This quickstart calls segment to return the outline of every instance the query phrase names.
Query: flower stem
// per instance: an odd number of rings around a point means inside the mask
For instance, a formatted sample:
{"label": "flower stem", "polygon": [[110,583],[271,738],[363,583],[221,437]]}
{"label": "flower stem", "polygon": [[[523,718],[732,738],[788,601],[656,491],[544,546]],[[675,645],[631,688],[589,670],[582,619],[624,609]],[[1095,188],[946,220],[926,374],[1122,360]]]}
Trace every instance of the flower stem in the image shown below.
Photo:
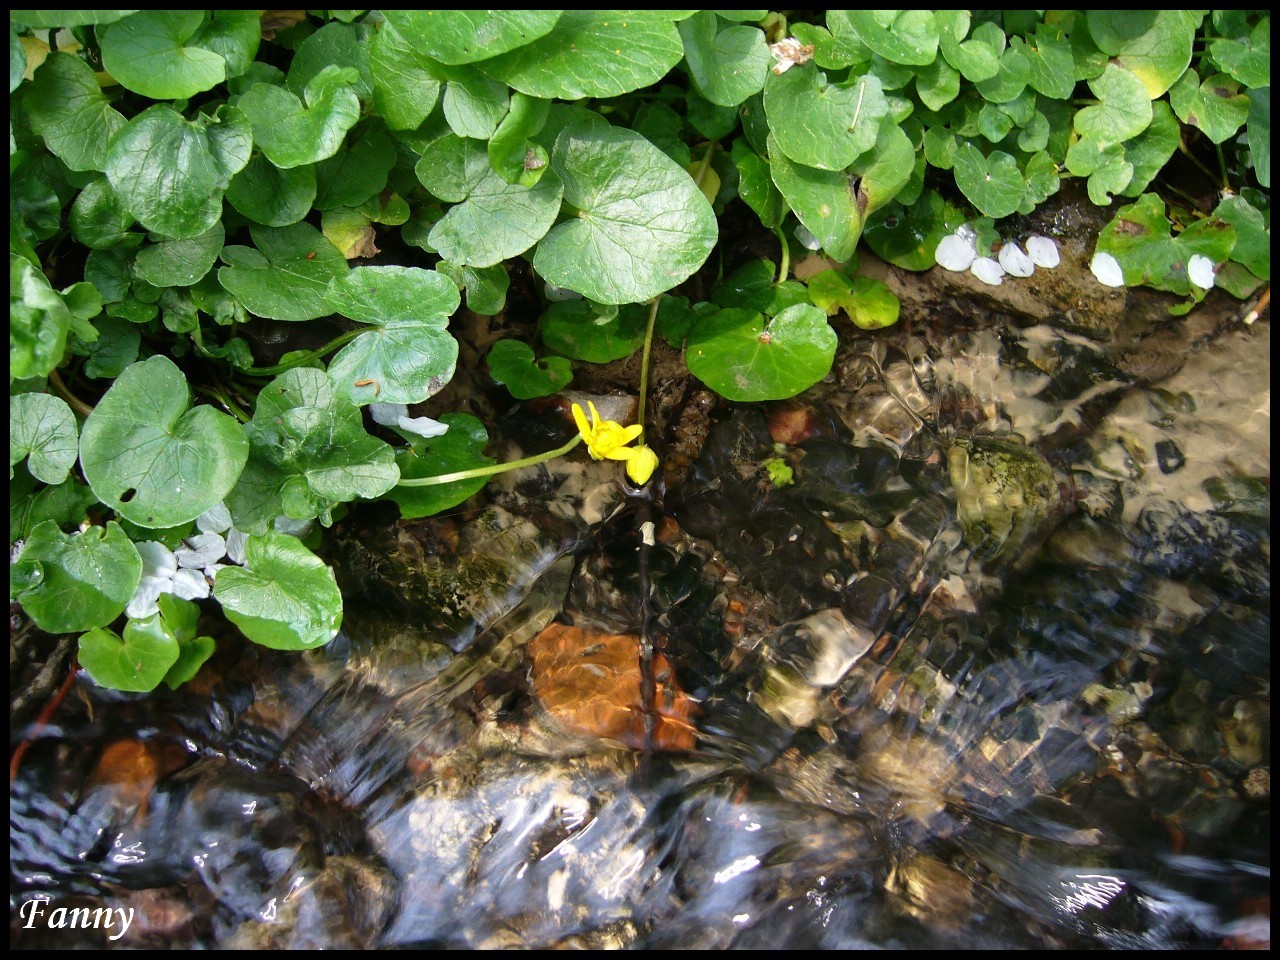
{"label": "flower stem", "polygon": [[642,446],[645,442],[645,415],[651,348],[659,306],[662,298],[660,294],[651,303],[649,315],[642,350],[637,421],[641,428],[637,443]]}
{"label": "flower stem", "polygon": [[323,346],[287,361],[269,367],[254,367],[242,368],[239,372],[252,376],[275,376],[319,358],[346,344],[364,332],[365,328],[348,331],[338,336]]}
{"label": "flower stem", "polygon": [[86,417],[93,412],[94,408],[83,401],[73,394],[63,381],[57,369],[50,370],[49,381],[61,398],[78,413]]}
{"label": "flower stem", "polygon": [[474,478],[490,476],[542,463],[568,453],[582,442],[581,435],[575,435],[570,441],[560,448],[514,461],[422,478],[399,480],[397,487],[420,487],[438,485]]}
{"label": "flower stem", "polygon": [[789,245],[785,234],[781,226],[774,227],[774,232],[780,242],[781,250],[779,273],[777,283],[781,284],[788,278],[790,266],[790,254]]}

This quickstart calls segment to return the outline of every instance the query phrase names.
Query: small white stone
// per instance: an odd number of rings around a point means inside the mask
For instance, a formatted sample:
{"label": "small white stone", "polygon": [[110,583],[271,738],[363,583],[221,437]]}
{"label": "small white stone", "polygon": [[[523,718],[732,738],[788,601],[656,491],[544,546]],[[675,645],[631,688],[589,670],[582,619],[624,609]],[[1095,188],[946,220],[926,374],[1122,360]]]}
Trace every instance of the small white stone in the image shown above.
{"label": "small white stone", "polygon": [[1194,254],[1188,262],[1187,268],[1189,280],[1198,287],[1205,290],[1212,289],[1216,282],[1216,275],[1213,261],[1206,256],[1199,254]]}
{"label": "small white stone", "polygon": [[1056,243],[1052,239],[1038,235],[1034,235],[1027,238],[1026,245],[1026,250],[1033,263],[1038,267],[1049,269],[1057,267],[1060,263],[1060,254]]}
{"label": "small white stone", "polygon": [[1033,275],[1035,268],[1035,264],[1023,249],[1016,242],[1008,242],[999,250],[998,261],[1006,273],[1012,276],[1025,278]]}
{"label": "small white stone", "polygon": [[1090,269],[1099,282],[1108,287],[1123,287],[1125,283],[1123,272],[1118,262],[1113,255],[1105,252],[1096,252],[1090,263]]}
{"label": "small white stone", "polygon": [[935,252],[935,258],[939,266],[951,271],[961,272],[969,269],[977,256],[976,246],[973,237],[967,239],[955,234],[942,238]]}
{"label": "small white stone", "polygon": [[979,257],[974,260],[970,270],[977,278],[990,285],[1002,285],[1005,271],[998,261],[989,257]]}
{"label": "small white stone", "polygon": [[797,241],[808,250],[813,251],[818,251],[821,247],[821,241],[801,223],[797,225],[794,234]]}

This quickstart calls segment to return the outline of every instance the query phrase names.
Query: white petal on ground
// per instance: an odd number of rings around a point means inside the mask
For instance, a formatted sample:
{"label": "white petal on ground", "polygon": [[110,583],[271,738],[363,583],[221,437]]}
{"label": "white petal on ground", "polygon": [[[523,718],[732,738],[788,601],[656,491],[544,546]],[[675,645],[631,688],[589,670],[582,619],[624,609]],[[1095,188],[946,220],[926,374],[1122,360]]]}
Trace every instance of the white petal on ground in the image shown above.
{"label": "white petal on ground", "polygon": [[971,271],[977,278],[990,285],[999,285],[1003,283],[1005,271],[998,261],[989,257],[979,257],[973,261]]}
{"label": "white petal on ground", "polygon": [[125,612],[132,619],[141,619],[154,615],[158,610],[158,599],[161,593],[168,592],[172,584],[172,579],[144,576],[140,581],[134,595],[126,607]]}
{"label": "white petal on ground", "polygon": [[1119,264],[1113,255],[1105,252],[1096,252],[1090,263],[1090,269],[1099,282],[1108,287],[1123,287],[1125,283],[1123,273]]}
{"label": "white petal on ground", "polygon": [[226,538],[226,556],[232,563],[243,565],[246,558],[247,533],[231,527]]}
{"label": "white petal on ground", "polygon": [[1008,242],[999,250],[998,261],[1006,273],[1012,276],[1025,278],[1033,275],[1035,268],[1035,264],[1023,249],[1016,242]]}
{"label": "white petal on ground", "polygon": [[448,431],[448,425],[427,417],[421,417],[411,418],[407,416],[401,416],[397,420],[395,425],[403,432],[415,434],[426,438],[430,438],[442,435]]}
{"label": "white petal on ground", "polygon": [[1026,243],[1026,250],[1031,260],[1036,266],[1047,269],[1056,268],[1060,263],[1060,255],[1056,242],[1044,236],[1034,235],[1027,238]]}
{"label": "white petal on ground", "polygon": [[143,541],[135,544],[136,549],[143,562],[142,578],[155,577],[166,579],[171,578],[178,568],[177,560],[173,552],[168,549],[164,544],[153,541]]}
{"label": "white petal on ground", "polygon": [[226,544],[224,538],[216,533],[206,533],[186,538],[183,546],[174,551],[179,568],[198,569],[206,567],[223,558],[226,553]]}
{"label": "white petal on ground", "polygon": [[1201,254],[1194,254],[1188,262],[1187,268],[1189,280],[1198,287],[1206,290],[1211,289],[1215,286],[1216,278],[1213,261],[1209,258]]}
{"label": "white petal on ground", "polygon": [[367,408],[375,422],[384,426],[396,426],[399,418],[407,416],[408,409],[406,404],[380,403],[370,403]]}
{"label": "white petal on ground", "polygon": [[810,231],[802,224],[798,224],[794,231],[794,235],[797,241],[808,250],[813,251],[818,251],[821,247],[821,241]]}
{"label": "white petal on ground", "polygon": [[945,269],[960,272],[967,270],[971,267],[977,255],[975,237],[971,236],[967,239],[956,234],[942,238],[935,252],[936,262]]}
{"label": "white petal on ground", "polygon": [[203,533],[222,533],[231,527],[232,520],[228,509],[224,503],[218,503],[196,519],[196,527]]}
{"label": "white petal on ground", "polygon": [[193,600],[207,598],[210,594],[210,586],[203,573],[197,570],[181,569],[173,576],[170,592],[183,599]]}

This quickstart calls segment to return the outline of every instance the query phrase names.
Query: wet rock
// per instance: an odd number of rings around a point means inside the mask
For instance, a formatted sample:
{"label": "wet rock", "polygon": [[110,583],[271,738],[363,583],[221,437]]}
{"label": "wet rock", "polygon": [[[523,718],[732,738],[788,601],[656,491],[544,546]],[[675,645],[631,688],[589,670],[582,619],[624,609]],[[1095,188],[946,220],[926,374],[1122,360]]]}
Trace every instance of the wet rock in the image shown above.
{"label": "wet rock", "polygon": [[1176,442],[1172,440],[1161,440],[1155,446],[1155,451],[1159,468],[1166,475],[1174,473],[1185,465],[1185,457]]}

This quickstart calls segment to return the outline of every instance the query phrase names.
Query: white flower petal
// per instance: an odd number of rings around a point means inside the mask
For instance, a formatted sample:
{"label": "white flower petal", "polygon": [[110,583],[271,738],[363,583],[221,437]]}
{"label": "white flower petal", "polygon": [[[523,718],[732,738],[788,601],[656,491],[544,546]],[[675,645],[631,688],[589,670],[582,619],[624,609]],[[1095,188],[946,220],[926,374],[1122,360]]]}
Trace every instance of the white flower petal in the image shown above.
{"label": "white flower petal", "polygon": [[1096,252],[1090,263],[1090,269],[1099,282],[1108,287],[1123,287],[1125,283],[1123,272],[1118,262],[1113,255],[1105,252]]}
{"label": "white flower petal", "polygon": [[956,235],[949,235],[940,241],[935,252],[935,258],[940,267],[952,271],[961,272],[969,269],[977,255],[973,239],[966,239]]}
{"label": "white flower petal", "polygon": [[1005,271],[997,260],[989,257],[979,257],[974,260],[971,267],[971,271],[977,278],[990,285],[1002,285]]}
{"label": "white flower petal", "polygon": [[196,519],[196,527],[203,533],[222,533],[231,527],[232,520],[228,509],[224,503],[218,503]]}
{"label": "white flower petal", "polygon": [[173,578],[170,592],[183,599],[193,600],[207,598],[210,594],[210,586],[203,573],[197,570],[182,569],[178,571]]}
{"label": "white flower petal", "polygon": [[132,619],[141,619],[154,615],[158,610],[158,598],[162,592],[167,592],[167,588],[171,585],[171,580],[145,576],[140,581],[133,596],[126,607],[125,612]]}
{"label": "white flower petal", "polygon": [[218,573],[229,566],[228,564],[219,563],[215,563],[203,569],[203,573],[212,581],[216,582],[216,578]]}
{"label": "white flower petal", "polygon": [[1188,276],[1191,282],[1201,289],[1212,289],[1216,282],[1216,276],[1213,260],[1201,254],[1195,254],[1189,260],[1187,266]]}
{"label": "white flower petal", "polygon": [[584,299],[583,295],[571,289],[552,285],[549,283],[544,285],[544,293],[548,301],[557,302],[571,300],[579,300]]}
{"label": "white flower petal", "polygon": [[440,436],[446,433],[449,429],[448,425],[427,417],[421,417],[411,418],[407,416],[400,416],[395,424],[401,431],[429,438]]}
{"label": "white flower petal", "polygon": [[228,532],[226,539],[226,556],[233,564],[244,565],[246,558],[246,547],[248,534],[233,527]]}
{"label": "white flower petal", "polygon": [[1047,269],[1056,268],[1060,263],[1060,255],[1056,242],[1044,236],[1034,235],[1027,238],[1026,243],[1026,250],[1031,260],[1036,266]]}
{"label": "white flower petal", "polygon": [[797,241],[808,250],[813,251],[818,251],[822,245],[820,240],[802,224],[797,224],[794,234]]}
{"label": "white flower petal", "polygon": [[998,261],[1000,265],[1008,275],[1025,278],[1034,275],[1035,265],[1029,256],[1017,243],[1008,242],[999,250]]}
{"label": "white flower petal", "polygon": [[178,568],[177,560],[173,552],[168,549],[164,544],[153,541],[142,541],[134,544],[143,562],[142,578],[150,577],[171,578]]}
{"label": "white flower petal", "polygon": [[299,520],[281,514],[275,519],[273,525],[276,532],[301,538],[309,534],[315,525],[315,520]]}
{"label": "white flower petal", "polygon": [[174,552],[179,568],[200,569],[224,557],[226,553],[225,539],[217,533],[206,533],[187,538],[182,546]]}
{"label": "white flower petal", "polygon": [[384,426],[395,426],[400,418],[407,415],[407,405],[403,404],[381,403],[370,403],[367,408],[375,422]]}

